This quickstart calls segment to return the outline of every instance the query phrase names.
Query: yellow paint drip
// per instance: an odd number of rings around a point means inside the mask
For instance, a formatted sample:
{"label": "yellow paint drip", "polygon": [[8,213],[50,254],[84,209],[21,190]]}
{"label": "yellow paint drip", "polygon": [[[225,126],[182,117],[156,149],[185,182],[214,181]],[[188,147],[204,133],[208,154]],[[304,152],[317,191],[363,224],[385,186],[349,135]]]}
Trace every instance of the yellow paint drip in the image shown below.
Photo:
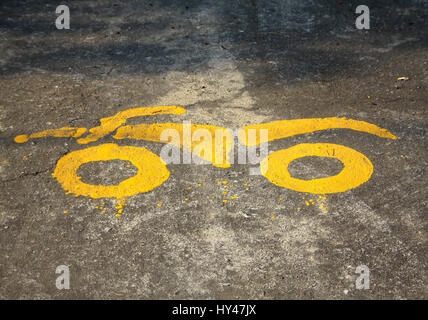
{"label": "yellow paint drip", "polygon": [[14,141],[17,143],[24,143],[30,140],[30,139],[48,137],[71,137],[75,138],[80,136],[84,133],[85,133],[87,129],[86,128],[64,127],[63,128],[55,129],[51,129],[43,131],[29,135],[19,135],[15,137]]}
{"label": "yellow paint drip", "polygon": [[[287,149],[277,151],[271,154],[261,162],[261,172],[266,178],[276,185],[297,191],[318,194],[322,194],[342,192],[349,190],[356,187],[369,180],[373,172],[373,166],[369,159],[364,155],[350,148],[344,146],[333,144],[317,143],[319,144],[300,144]],[[304,180],[293,178],[288,171],[288,165],[293,161],[299,158],[309,156],[314,156],[335,158],[343,162],[344,168],[338,175],[320,179]],[[305,203],[309,206],[309,201]]]}
{"label": "yellow paint drip", "polygon": [[[305,119],[285,120],[246,126],[240,132],[238,136],[241,142],[248,146],[255,146],[260,144],[260,129],[268,129],[268,141],[271,141],[296,135],[310,133],[317,131],[332,129],[349,129],[373,134],[385,138],[396,139],[398,138],[387,130],[366,122],[344,118],[330,117],[332,118],[315,118]],[[248,141],[248,130],[252,129],[256,129],[256,135],[254,141]]]}

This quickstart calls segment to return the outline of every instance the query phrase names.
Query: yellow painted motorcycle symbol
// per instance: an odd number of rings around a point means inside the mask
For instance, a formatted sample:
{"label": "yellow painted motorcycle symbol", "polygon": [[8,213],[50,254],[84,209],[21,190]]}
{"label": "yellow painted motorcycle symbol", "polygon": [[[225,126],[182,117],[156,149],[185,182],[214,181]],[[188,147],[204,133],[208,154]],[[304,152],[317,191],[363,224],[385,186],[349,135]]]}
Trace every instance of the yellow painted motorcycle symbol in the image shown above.
{"label": "yellow painted motorcycle symbol", "polygon": [[[163,159],[145,148],[128,146],[120,146],[110,143],[71,152],[59,160],[53,175],[67,192],[94,198],[114,197],[120,199],[152,190],[167,180],[170,174]],[[373,165],[365,155],[355,150],[341,145],[324,143],[301,144],[274,152],[261,161],[260,166],[262,174],[275,185],[297,191],[318,194],[324,194],[342,192],[352,189],[368,181],[373,173]],[[135,139],[165,143],[187,150],[218,167],[226,168],[230,166],[229,154],[232,148],[233,135],[231,131],[225,128],[208,125],[189,124],[191,133],[201,129],[213,136],[220,131],[226,138],[221,144],[220,152],[217,144],[213,144],[209,150],[200,150],[200,146],[191,139],[185,137],[184,123],[161,123],[130,125],[123,126],[128,118],[164,114],[183,114],[187,110],[176,106],[161,106],[134,108],[119,112],[113,116],[101,119],[101,125],[90,129],[87,137],[80,137],[87,132],[86,128],[64,127],[15,137],[15,143],[25,143],[30,139],[46,137],[76,137],[79,144],[88,144],[115,132],[113,139]],[[319,118],[288,120],[245,126],[238,134],[240,141],[247,146],[256,146],[262,143],[306,133],[335,128],[343,128],[370,133],[383,138],[398,139],[387,130],[366,122],[343,118],[331,118]],[[82,164],[95,161],[107,161],[116,159],[130,161],[138,170],[136,175],[114,186],[92,185],[82,182],[77,172]],[[295,159],[312,156],[335,158],[343,162],[344,168],[338,175],[320,179],[304,180],[293,178],[288,171],[288,165]],[[165,141],[161,134],[166,130],[173,130],[181,136],[178,140]],[[268,141],[262,141],[260,133],[261,128],[268,131]],[[248,139],[248,133],[255,129],[256,135],[255,139]]]}

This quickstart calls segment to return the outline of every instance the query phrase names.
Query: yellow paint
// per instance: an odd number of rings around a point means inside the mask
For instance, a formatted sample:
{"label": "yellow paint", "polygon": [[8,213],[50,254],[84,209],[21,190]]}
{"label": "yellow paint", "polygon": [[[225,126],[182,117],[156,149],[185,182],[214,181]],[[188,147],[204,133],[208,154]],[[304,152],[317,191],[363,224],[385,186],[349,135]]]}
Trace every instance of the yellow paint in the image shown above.
{"label": "yellow paint", "polygon": [[[119,198],[121,199],[117,199],[117,204],[118,202],[117,206],[114,207],[117,209],[118,209],[118,214],[120,214],[121,215],[124,210],[124,207],[127,206],[126,202],[126,198]],[[101,211],[104,213],[107,211],[105,210]],[[104,201],[103,204],[105,204]]]}
{"label": "yellow paint", "polygon": [[223,200],[223,203],[227,203],[229,201],[227,200]]}
{"label": "yellow paint", "polygon": [[309,206],[310,206],[310,203],[307,201],[305,201],[306,205]]}
{"label": "yellow paint", "polygon": [[235,199],[239,197],[237,196],[232,196],[231,199]]}
{"label": "yellow paint", "polygon": [[162,203],[158,203],[157,205],[158,207],[162,207]]}
{"label": "yellow paint", "polygon": [[69,212],[68,211],[64,211],[65,214]]}
{"label": "yellow paint", "polygon": [[127,121],[127,119],[135,117],[152,115],[163,114],[182,114],[186,112],[186,109],[176,106],[160,106],[156,107],[146,107],[134,108],[118,112],[113,116],[100,119],[101,125],[97,127],[92,128],[89,130],[90,134],[84,138],[78,139],[77,142],[81,144],[85,144],[96,141],[101,138],[107,135],[116,130],[116,129]]}
{"label": "yellow paint", "polygon": [[185,198],[185,201],[188,201],[189,199],[190,198]]}
{"label": "yellow paint", "polygon": [[284,200],[282,199],[284,198],[279,198],[280,201]]}
{"label": "yellow paint", "polygon": [[192,187],[188,187],[188,189],[192,189]]}
{"label": "yellow paint", "polygon": [[229,193],[225,191],[221,193],[224,195],[227,195]]}
{"label": "yellow paint", "polygon": [[[190,139],[184,139],[184,125],[180,123],[156,123],[154,124],[143,124],[124,126],[119,128],[113,138],[118,139],[134,139],[166,143],[179,147],[191,152],[201,158],[210,162],[215,166],[223,168],[227,168],[230,167],[229,158],[229,154],[232,148],[232,134],[229,129],[208,125],[189,124],[190,131],[191,137],[194,132],[201,129],[207,130],[213,138],[218,129],[223,135],[229,137],[220,143],[216,143],[216,138],[211,145],[211,149],[207,148],[201,149],[200,143],[201,144],[205,143],[200,141],[194,141]],[[177,131],[180,137],[179,141],[172,140],[170,141],[162,141],[161,136],[163,131],[171,129]],[[216,156],[216,151],[220,155]]]}
{"label": "yellow paint", "polygon": [[[261,162],[261,171],[266,178],[276,185],[297,191],[318,194],[324,194],[342,192],[349,190],[356,187],[369,180],[373,172],[373,166],[369,159],[364,155],[350,148],[334,144],[319,143],[315,144],[300,144],[287,149],[277,151],[271,154]],[[335,158],[343,162],[344,168],[338,175],[324,178],[309,180],[304,180],[293,178],[288,171],[288,165],[294,160],[309,156],[314,156]]]}
{"label": "yellow paint", "polygon": [[[285,120],[267,123],[245,126],[238,135],[241,142],[248,146],[255,146],[260,144],[260,129],[268,129],[268,141],[271,141],[296,135],[310,133],[323,130],[332,129],[349,129],[373,134],[385,138],[396,139],[398,138],[387,130],[366,122],[344,118],[330,117],[332,118],[319,118],[305,119]],[[254,141],[247,141],[248,133],[250,129],[256,129],[256,136]]]}
{"label": "yellow paint", "polygon": [[[57,178],[67,193],[74,193],[76,197],[82,195],[96,198],[111,197],[122,198],[151,190],[163,183],[170,175],[162,159],[144,148],[120,147],[114,144],[106,144],[100,146],[72,152],[59,160],[53,176]],[[369,159],[359,152],[343,146],[330,144],[301,144],[290,148],[274,152],[261,162],[262,173],[274,184],[298,191],[323,194],[341,192],[351,189],[367,181],[373,172],[373,167]],[[128,109],[106,118],[100,120],[100,126],[91,128],[87,136],[76,141],[85,144],[95,141],[117,130],[114,139],[136,139],[173,144],[193,153],[217,167],[230,167],[229,156],[232,146],[233,137],[231,132],[225,128],[207,125],[187,124],[192,138],[195,131],[202,129],[212,137],[217,137],[216,133],[220,132],[222,138],[212,143],[210,148],[200,148],[203,142],[185,138],[188,134],[186,124],[174,123],[162,123],[131,125],[121,127],[129,118],[160,114],[184,114],[186,109],[175,106],[161,106]],[[333,118],[321,118],[286,120],[247,126],[240,132],[239,138],[245,145],[252,146],[260,144],[260,129],[268,130],[268,142],[295,135],[336,128],[350,129],[373,134],[385,138],[396,139],[398,138],[387,130],[366,122],[343,118],[331,117]],[[80,165],[93,161],[106,161],[115,159],[131,161],[138,169],[137,175],[122,182],[116,186],[90,185],[82,182],[76,173]],[[306,181],[292,178],[287,170],[288,164],[294,160],[306,156],[315,156],[337,158],[346,166],[338,176]],[[15,142],[23,143],[33,138],[51,137],[79,137],[86,132],[86,128],[63,127],[15,137]],[[162,132],[169,129],[176,130],[180,136],[179,142],[174,140],[168,141],[161,140]],[[256,129],[255,141],[246,141],[246,137],[251,129]],[[229,181],[219,181],[218,184],[227,184]]]}
{"label": "yellow paint", "polygon": [[24,143],[34,138],[53,137],[71,137],[75,138],[80,136],[84,133],[85,133],[87,129],[85,128],[63,127],[64,128],[55,129],[51,129],[43,131],[29,135],[19,135],[15,137],[14,141],[17,143]]}
{"label": "yellow paint", "polygon": [[203,185],[202,184],[198,184],[199,187]]}
{"label": "yellow paint", "polygon": [[[77,196],[81,195],[95,198],[114,197],[118,199],[135,195],[142,192],[147,192],[162,184],[168,178],[170,174],[165,164],[161,158],[144,148],[140,148],[128,146],[119,146],[115,144],[105,144],[98,146],[72,152],[66,155],[59,160],[53,175],[61,184],[66,191],[73,193]],[[136,175],[114,186],[92,185],[84,183],[77,174],[77,170],[82,164],[94,161],[106,161],[115,159],[130,161],[138,170]]]}
{"label": "yellow paint", "polygon": [[121,214],[117,213],[119,214],[115,214],[116,217],[121,217]]}

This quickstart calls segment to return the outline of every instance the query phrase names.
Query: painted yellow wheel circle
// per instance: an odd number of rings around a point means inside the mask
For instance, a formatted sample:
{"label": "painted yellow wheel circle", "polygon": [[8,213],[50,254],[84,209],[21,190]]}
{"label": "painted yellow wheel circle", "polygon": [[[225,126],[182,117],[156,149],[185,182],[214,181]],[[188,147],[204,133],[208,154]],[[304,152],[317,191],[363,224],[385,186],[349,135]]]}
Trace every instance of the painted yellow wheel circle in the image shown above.
{"label": "painted yellow wheel circle", "polygon": [[[58,162],[53,175],[61,184],[64,189],[78,196],[89,196],[93,198],[102,198],[107,197],[122,198],[135,195],[139,193],[150,191],[160,185],[169,178],[170,173],[166,166],[165,162],[157,155],[144,148],[133,147],[129,146],[119,146],[111,143],[72,152],[61,158]],[[78,168],[83,164],[95,161],[100,161],[117,160],[115,159],[129,161],[139,170],[136,175],[121,182],[120,184],[112,186],[94,185],[87,184],[81,181],[81,177],[77,175]]]}
{"label": "painted yellow wheel circle", "polygon": [[[315,144],[301,144],[272,153],[261,162],[261,170],[263,175],[274,184],[279,186],[297,191],[318,194],[323,194],[343,192],[354,188],[368,181],[373,173],[373,166],[370,160],[363,154],[353,149],[341,145],[321,143]],[[288,171],[288,167],[291,162],[297,159],[308,156],[313,156],[335,158],[341,161],[344,166],[343,170],[337,175],[319,179],[305,180],[293,178]]]}

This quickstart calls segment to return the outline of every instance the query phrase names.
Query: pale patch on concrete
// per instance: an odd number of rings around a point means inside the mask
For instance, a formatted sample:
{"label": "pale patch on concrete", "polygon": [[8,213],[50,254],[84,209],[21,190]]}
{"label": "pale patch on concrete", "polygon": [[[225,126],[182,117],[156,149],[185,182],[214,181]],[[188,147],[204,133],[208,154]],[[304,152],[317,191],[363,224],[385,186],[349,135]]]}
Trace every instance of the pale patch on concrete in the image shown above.
{"label": "pale patch on concrete", "polygon": [[344,205],[339,208],[336,208],[332,213],[333,215],[340,214],[345,214],[353,219],[359,223],[366,226],[370,226],[370,228],[375,230],[378,232],[386,232],[390,233],[391,231],[390,227],[388,223],[384,218],[377,215],[375,211],[363,201],[354,196],[350,194],[348,198],[347,197],[347,202],[342,204]]}
{"label": "pale patch on concrete", "polygon": [[396,47],[403,44],[410,42],[416,41],[419,39],[411,37],[402,39],[397,38],[399,37],[394,37],[392,42],[390,43],[386,46],[382,48],[373,48],[371,51],[375,52],[384,53],[390,52],[392,50]]}

